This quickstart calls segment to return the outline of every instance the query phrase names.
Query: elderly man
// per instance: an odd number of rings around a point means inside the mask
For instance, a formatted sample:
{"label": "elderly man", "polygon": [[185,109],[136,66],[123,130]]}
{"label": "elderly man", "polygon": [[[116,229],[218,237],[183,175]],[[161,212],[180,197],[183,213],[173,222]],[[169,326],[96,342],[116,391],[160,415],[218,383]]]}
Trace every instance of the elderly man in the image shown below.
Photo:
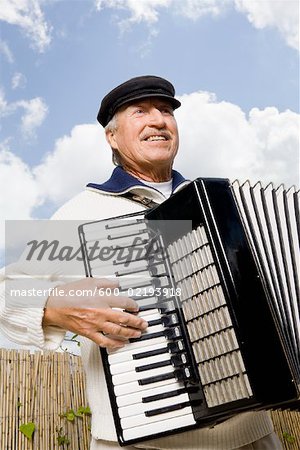
{"label": "elderly man", "polygon": [[[173,112],[181,103],[176,99],[173,85],[163,78],[152,76],[140,76],[127,81],[109,92],[102,101],[97,119],[105,129],[106,137],[112,149],[114,162],[117,166],[109,180],[102,184],[89,184],[84,192],[69,201],[57,211],[53,218],[60,220],[74,219],[83,221],[94,220],[135,212],[160,203],[188,183],[180,174],[172,169],[179,143],[177,124]],[[91,450],[117,449],[118,445],[98,346],[116,348],[124,346],[129,338],[138,337],[147,326],[146,322],[137,315],[113,310],[115,306],[131,311],[137,311],[137,304],[131,299],[123,297],[101,297],[94,299],[90,308],[90,298],[78,299],[78,306],[74,304],[74,298],[70,299],[70,307],[57,307],[62,299],[51,295],[45,304],[33,312],[26,310],[14,317],[12,312],[2,310],[2,323],[10,338],[29,344],[38,345],[42,348],[56,348],[60,343],[67,329],[83,336],[82,357],[87,377],[87,393],[92,412],[92,437]],[[127,448],[165,449],[227,450],[234,449],[277,450],[282,448],[275,434],[268,414],[264,412],[248,412],[236,416],[212,428],[204,428],[150,441]],[[71,289],[85,289],[93,286],[104,287],[115,286],[112,282],[102,279],[86,279],[64,285],[65,296],[63,305],[68,305],[68,294]]]}

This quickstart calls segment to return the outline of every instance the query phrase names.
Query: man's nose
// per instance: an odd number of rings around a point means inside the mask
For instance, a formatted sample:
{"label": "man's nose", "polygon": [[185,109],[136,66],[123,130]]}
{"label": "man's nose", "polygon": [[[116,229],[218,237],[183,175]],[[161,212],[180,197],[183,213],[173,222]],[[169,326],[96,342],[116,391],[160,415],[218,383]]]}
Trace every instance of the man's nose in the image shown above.
{"label": "man's nose", "polygon": [[159,128],[163,128],[165,125],[165,118],[162,112],[159,110],[155,108],[152,108],[149,115],[149,120],[152,126],[153,125],[154,125]]}

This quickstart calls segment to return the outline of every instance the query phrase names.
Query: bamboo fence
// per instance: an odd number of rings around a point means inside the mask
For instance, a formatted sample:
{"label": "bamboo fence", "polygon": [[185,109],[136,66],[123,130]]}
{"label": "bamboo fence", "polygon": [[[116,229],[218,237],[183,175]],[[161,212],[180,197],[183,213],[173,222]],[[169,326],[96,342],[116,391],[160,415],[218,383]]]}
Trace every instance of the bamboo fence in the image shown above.
{"label": "bamboo fence", "polygon": [[[27,351],[0,349],[0,450],[88,450],[90,438],[90,417],[86,415],[82,417],[71,416],[74,420],[67,420],[64,414],[72,409],[75,413],[81,407],[87,407],[85,392],[85,379],[80,357],[66,353],[46,352],[39,352],[31,353]],[[285,450],[300,450],[300,411],[283,411],[277,410],[271,412],[272,417],[276,431],[282,442]],[[29,422],[33,422],[36,428],[31,441],[19,431],[19,426]],[[68,444],[62,442],[68,440]]]}
{"label": "bamboo fence", "polygon": [[[31,353],[27,351],[0,349],[0,450],[88,450],[90,437],[90,418],[86,414],[81,418],[69,414],[69,418],[73,417],[73,421],[61,416],[70,410],[77,412],[78,408],[88,406],[85,394],[85,381],[80,357],[71,355],[67,353],[47,352],[42,352]],[[20,424],[34,423],[36,428],[31,441],[19,431]],[[65,443],[70,440],[69,446]]]}

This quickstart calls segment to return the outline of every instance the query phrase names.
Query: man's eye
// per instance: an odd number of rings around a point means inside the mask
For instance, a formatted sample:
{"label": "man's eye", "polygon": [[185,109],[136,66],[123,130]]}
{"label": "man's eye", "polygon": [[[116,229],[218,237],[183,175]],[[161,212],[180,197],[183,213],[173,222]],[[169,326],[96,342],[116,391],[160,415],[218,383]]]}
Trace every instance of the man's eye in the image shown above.
{"label": "man's eye", "polygon": [[169,108],[164,108],[160,111],[164,114],[171,115],[173,115],[173,110]]}
{"label": "man's eye", "polygon": [[144,110],[142,109],[138,109],[133,112],[136,114],[143,114],[144,112]]}

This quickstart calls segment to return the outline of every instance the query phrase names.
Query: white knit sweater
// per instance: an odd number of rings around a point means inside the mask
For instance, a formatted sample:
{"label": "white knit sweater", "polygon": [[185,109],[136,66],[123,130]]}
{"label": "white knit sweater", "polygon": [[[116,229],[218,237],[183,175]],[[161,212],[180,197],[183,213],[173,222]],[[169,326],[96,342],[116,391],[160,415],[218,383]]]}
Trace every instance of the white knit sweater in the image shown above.
{"label": "white knit sweater", "polygon": [[[225,450],[234,449],[255,441],[270,433],[274,428],[267,412],[249,412],[238,415],[212,428],[204,428],[159,439],[151,442],[156,448],[173,449],[175,440],[177,449],[180,441],[182,450],[188,449],[207,450]],[[38,346],[43,349],[57,349],[64,337],[65,332],[59,328],[51,327],[43,330],[41,325],[46,298],[39,298],[39,307],[31,308],[18,307],[8,308],[5,304],[5,281],[6,276],[3,270],[0,297],[0,322],[1,328],[8,338],[21,344]],[[87,378],[87,396],[92,412],[92,434],[95,439],[117,441],[99,350],[96,344],[88,339],[83,339],[81,350],[82,358]],[[83,222],[91,220],[96,220],[139,211],[144,207],[116,194],[104,194],[93,188],[87,188],[86,190],[69,201],[56,212],[52,219],[59,220],[77,220]],[[135,187],[132,192],[144,195],[159,203],[165,200],[163,195],[151,188]],[[10,274],[11,279],[14,273],[27,273],[21,263],[17,263]],[[45,283],[53,287],[58,284],[54,275]],[[77,238],[77,229],[72,231],[76,240]],[[9,295],[8,288],[6,294]]]}

